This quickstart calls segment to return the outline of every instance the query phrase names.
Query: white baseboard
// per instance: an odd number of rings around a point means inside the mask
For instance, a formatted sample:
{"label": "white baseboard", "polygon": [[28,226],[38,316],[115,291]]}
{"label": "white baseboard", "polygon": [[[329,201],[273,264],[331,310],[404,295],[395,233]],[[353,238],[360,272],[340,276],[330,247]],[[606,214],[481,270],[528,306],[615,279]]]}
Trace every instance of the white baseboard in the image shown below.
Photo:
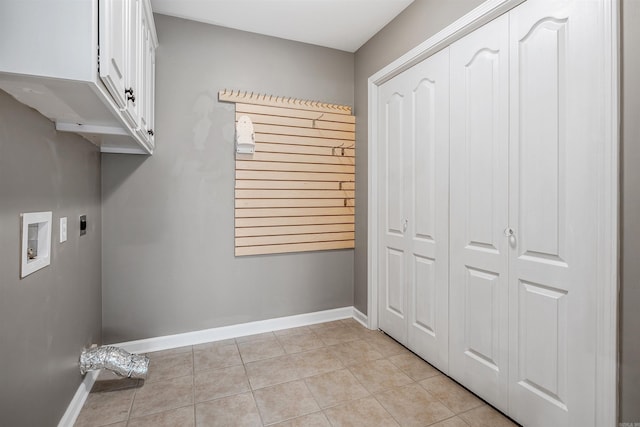
{"label": "white baseboard", "polygon": [[366,328],[368,328],[368,320],[367,315],[364,314],[357,309],[358,308],[353,307],[353,318]]}
{"label": "white baseboard", "polygon": [[80,413],[83,406],[91,390],[94,383],[99,375],[99,371],[89,371],[85,376],[83,381],[78,388],[67,409],[58,424],[58,427],[72,427]]}
{"label": "white baseboard", "polygon": [[145,353],[217,341],[302,326],[354,317],[354,307],[341,308],[259,321],[221,327],[172,335],[113,344],[132,353]]}

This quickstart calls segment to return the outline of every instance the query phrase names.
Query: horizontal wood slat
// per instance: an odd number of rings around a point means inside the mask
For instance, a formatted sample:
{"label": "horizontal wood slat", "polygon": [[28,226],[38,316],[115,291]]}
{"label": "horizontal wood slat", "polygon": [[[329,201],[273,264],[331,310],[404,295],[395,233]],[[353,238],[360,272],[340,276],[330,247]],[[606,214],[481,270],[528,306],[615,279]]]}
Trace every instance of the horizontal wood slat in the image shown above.
{"label": "horizontal wood slat", "polygon": [[270,245],[246,247],[236,247],[235,252],[235,256],[244,256],[253,255],[272,254],[296,252],[319,251],[324,250],[351,249],[355,247],[355,244],[353,240],[349,240],[345,241],[323,242],[276,245]]}
{"label": "horizontal wood slat", "polygon": [[355,172],[355,165],[340,165],[318,164],[295,163],[247,161],[237,160],[236,163],[236,170],[270,171],[312,172],[318,172],[325,173],[330,172],[350,174],[353,175]]}
{"label": "horizontal wood slat", "polygon": [[256,190],[250,189],[252,190],[237,189],[234,196],[238,199],[292,199],[296,198],[307,199],[340,198],[338,199],[350,198],[354,198],[355,195],[353,190],[282,190],[276,189]]}
{"label": "horizontal wood slat", "polygon": [[354,223],[354,219],[353,215],[337,215],[333,216],[312,216],[290,217],[283,216],[281,217],[244,218],[235,218],[235,225],[237,228],[248,227],[264,227],[275,226],[298,225],[311,225],[334,224],[339,224]]}
{"label": "horizontal wood slat", "polygon": [[280,180],[303,181],[317,181],[340,182],[353,182],[354,178],[354,173],[326,173],[322,172],[318,173],[306,172],[276,171],[237,170],[236,171],[236,179],[259,180]]}
{"label": "horizontal wood slat", "polygon": [[277,153],[300,154],[313,155],[328,156],[355,157],[355,149],[347,149],[336,147],[322,147],[303,145],[275,144],[267,143],[256,143],[256,153]]}
{"label": "horizontal wood slat", "polygon": [[282,107],[277,107],[262,105],[256,105],[241,103],[236,103],[236,112],[245,113],[251,113],[275,116],[279,116],[322,120],[335,122],[348,123],[355,123],[355,117],[351,115],[330,113],[326,112],[319,112]]}
{"label": "horizontal wood slat", "polygon": [[355,227],[353,223],[349,224],[334,224],[312,225],[282,226],[264,227],[236,228],[235,237],[251,237],[264,236],[285,235],[308,234],[313,234],[337,232],[353,232]]}
{"label": "horizontal wood slat", "polygon": [[330,130],[334,130],[350,132],[355,132],[355,124],[334,122],[317,119],[297,118],[247,113],[236,113],[236,121],[242,116],[248,116],[254,124],[260,124],[286,126],[304,128]]}
{"label": "horizontal wood slat", "polygon": [[236,237],[236,247],[280,244],[302,243],[317,242],[321,242],[347,240],[354,240],[354,232],[343,232],[341,233],[330,233],[308,234],[290,235],[270,236],[248,237]]}
{"label": "horizontal wood slat", "polygon": [[320,216],[343,215],[354,215],[354,207],[324,207],[320,208],[267,208],[245,209],[235,209],[236,218],[247,218],[270,217],[297,216]]}
{"label": "horizontal wood slat", "polygon": [[263,133],[279,135],[299,136],[319,138],[344,140],[353,141],[355,138],[355,132],[351,132],[319,129],[303,128],[288,126],[261,124],[253,124],[255,133]]}
{"label": "horizontal wood slat", "polygon": [[351,114],[350,107],[242,92],[225,90],[218,93],[221,101],[236,102],[236,120],[246,115],[252,121],[256,146],[253,154],[236,154],[235,219],[235,256],[320,250],[353,248],[355,235],[354,213],[355,199],[355,119]]}
{"label": "horizontal wood slat", "polygon": [[309,137],[290,135],[282,135],[256,132],[255,137],[256,142],[294,145],[315,146],[320,146],[325,147],[353,149],[354,147],[354,141],[328,138]]}
{"label": "horizontal wood slat", "polygon": [[277,189],[300,190],[355,190],[355,182],[333,182],[311,181],[281,181],[259,180],[236,180],[236,189]]}
{"label": "horizontal wood slat", "polygon": [[299,163],[322,164],[355,165],[355,159],[352,157],[348,157],[336,155],[335,156],[317,155],[292,154],[278,153],[265,153],[256,151],[254,154],[238,154],[236,157],[237,160],[262,161],[276,162]]}
{"label": "horizontal wood slat", "polygon": [[354,207],[354,200],[349,198],[344,198],[342,199],[236,199],[236,208],[254,208],[285,207]]}

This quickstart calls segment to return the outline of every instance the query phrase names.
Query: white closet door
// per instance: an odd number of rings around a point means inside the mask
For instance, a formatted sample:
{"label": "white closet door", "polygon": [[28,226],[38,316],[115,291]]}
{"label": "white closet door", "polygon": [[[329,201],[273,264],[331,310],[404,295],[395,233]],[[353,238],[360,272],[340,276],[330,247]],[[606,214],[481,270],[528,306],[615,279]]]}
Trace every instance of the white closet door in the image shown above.
{"label": "white closet door", "polygon": [[407,265],[409,240],[406,239],[408,226],[406,192],[410,177],[407,172],[410,166],[407,161],[404,146],[409,133],[406,127],[406,112],[407,84],[402,73],[382,85],[379,90],[379,163],[378,167],[380,183],[379,190],[379,228],[380,232],[378,260],[379,270],[379,327],[404,345],[407,343]]}
{"label": "white closet door", "polygon": [[446,370],[448,366],[448,267],[449,97],[449,63],[448,48],[418,64],[382,85],[379,91],[380,143],[379,147],[380,195],[380,251],[378,255],[381,281],[379,300],[380,328],[440,369]]}
{"label": "white closet door", "polygon": [[406,78],[410,83],[410,97],[405,101],[409,103],[409,134],[407,139],[410,163],[408,170],[412,175],[409,190],[409,214],[408,235],[410,247],[409,255],[408,332],[408,347],[413,351],[443,371],[448,371],[448,287],[449,161],[449,50],[445,49],[406,71]]}
{"label": "white closet door", "polygon": [[508,88],[508,16],[503,15],[451,45],[451,212],[450,317],[450,375],[503,411],[507,411],[508,369],[508,238],[504,235],[508,222]]}
{"label": "white closet door", "polygon": [[598,100],[603,98],[602,26],[599,1],[569,1],[529,0],[511,12],[510,38],[511,84],[510,224],[515,233],[511,240],[510,289],[510,415],[527,426],[593,426],[595,418],[596,327],[597,227],[598,152],[604,137],[602,107]]}

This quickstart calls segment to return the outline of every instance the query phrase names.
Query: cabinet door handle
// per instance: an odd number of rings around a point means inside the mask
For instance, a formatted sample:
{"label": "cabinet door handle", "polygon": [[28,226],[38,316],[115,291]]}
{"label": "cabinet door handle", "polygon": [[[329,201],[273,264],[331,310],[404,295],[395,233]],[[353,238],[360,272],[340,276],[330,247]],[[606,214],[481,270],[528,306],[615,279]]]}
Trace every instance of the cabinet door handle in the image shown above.
{"label": "cabinet door handle", "polygon": [[403,232],[407,232],[406,231],[408,227],[408,219],[404,219],[403,226]]}
{"label": "cabinet door handle", "polygon": [[514,235],[514,231],[513,229],[508,227],[504,231],[504,235],[507,237],[513,237]]}
{"label": "cabinet door handle", "polygon": [[131,88],[125,89],[125,93],[127,96],[127,100],[130,101],[135,102],[135,97],[133,88],[129,87]]}

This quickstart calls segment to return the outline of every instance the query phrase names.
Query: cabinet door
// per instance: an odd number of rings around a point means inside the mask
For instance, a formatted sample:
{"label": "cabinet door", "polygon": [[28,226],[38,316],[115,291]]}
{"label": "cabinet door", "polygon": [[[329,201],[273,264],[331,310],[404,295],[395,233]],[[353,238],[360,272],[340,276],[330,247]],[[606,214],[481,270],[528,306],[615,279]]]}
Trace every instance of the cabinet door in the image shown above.
{"label": "cabinet door", "polygon": [[403,172],[410,176],[407,199],[408,219],[409,258],[407,307],[408,317],[408,347],[435,366],[446,372],[448,368],[448,351],[449,235],[449,50],[445,49],[411,68],[405,72],[410,90],[406,96],[408,128],[404,150],[408,152],[408,163]]}
{"label": "cabinet door", "polygon": [[124,117],[132,128],[137,131],[139,127],[139,119],[145,94],[143,93],[141,75],[143,48],[143,32],[142,17],[141,0],[128,0],[127,27],[127,35],[126,40],[127,46],[126,53],[127,61],[126,88],[128,92],[126,98],[126,103],[123,109],[123,113]]}
{"label": "cabinet door", "polygon": [[111,94],[118,107],[124,108],[127,103],[125,90],[127,75],[127,26],[128,0],[99,1],[99,11],[100,29],[99,33],[100,53],[100,77]]}
{"label": "cabinet door", "polygon": [[406,120],[407,110],[408,85],[404,74],[400,74],[379,87],[379,142],[378,146],[379,172],[379,242],[378,264],[379,272],[379,327],[406,346],[407,340],[407,283],[408,247],[407,230],[408,226],[406,192],[410,177],[406,171],[411,167],[406,157],[405,141],[410,135]]}
{"label": "cabinet door", "polygon": [[141,35],[142,45],[140,59],[140,76],[141,100],[138,131],[143,139],[153,146],[153,124],[154,94],[155,86],[154,82],[155,76],[155,50],[146,16],[143,8],[141,23]]}
{"label": "cabinet door", "polygon": [[450,375],[503,411],[507,411],[508,349],[508,240],[503,233],[508,224],[508,132],[509,128],[508,103],[509,66],[508,57],[508,16],[503,15],[450,46],[451,64],[451,137],[450,204],[451,214],[450,237],[451,252],[450,275]]}
{"label": "cabinet door", "polygon": [[146,104],[145,115],[147,126],[147,134],[151,149],[155,146],[155,47],[149,35],[149,41],[147,61],[147,70],[145,83],[147,88],[145,100]]}
{"label": "cabinet door", "polygon": [[597,251],[597,217],[599,148],[604,139],[602,103],[603,79],[601,1],[562,1],[529,0],[510,13],[511,102],[510,205],[510,223],[515,232],[511,240],[510,291],[510,415],[527,426],[594,426],[597,311],[596,305]]}

